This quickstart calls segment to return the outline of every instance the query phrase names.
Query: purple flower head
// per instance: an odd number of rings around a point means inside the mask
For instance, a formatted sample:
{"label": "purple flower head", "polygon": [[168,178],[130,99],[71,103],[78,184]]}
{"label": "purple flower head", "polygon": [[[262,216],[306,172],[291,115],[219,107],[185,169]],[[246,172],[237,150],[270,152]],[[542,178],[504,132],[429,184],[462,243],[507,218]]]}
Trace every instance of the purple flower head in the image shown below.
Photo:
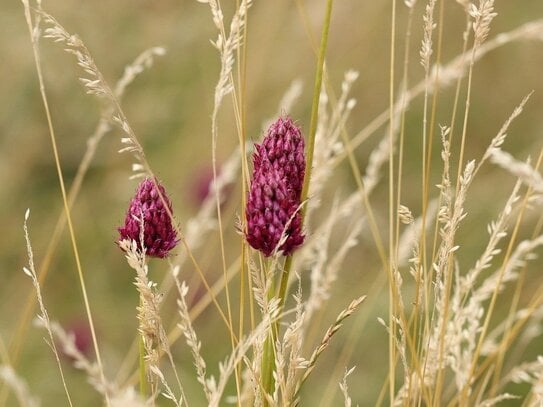
{"label": "purple flower head", "polygon": [[74,321],[70,324],[66,330],[68,334],[73,336],[74,340],[74,344],[78,351],[87,356],[89,356],[92,350],[92,334],[88,324],[84,319]]}
{"label": "purple flower head", "polygon": [[213,180],[213,171],[211,167],[203,167],[198,170],[196,174],[192,174],[191,191],[191,196],[196,205],[199,206],[206,200],[211,191],[211,187]]}
{"label": "purple flower head", "polygon": [[66,334],[68,335],[73,342],[74,347],[68,346],[64,346],[67,344],[59,342],[55,344],[60,351],[60,355],[72,363],[76,361],[77,357],[76,352],[80,353],[88,358],[92,355],[93,350],[92,341],[92,334],[89,326],[86,320],[82,319],[78,319],[71,322],[65,329]]}
{"label": "purple flower head", "polygon": [[138,187],[135,195],[132,199],[125,218],[125,222],[123,227],[118,228],[120,235],[119,241],[128,239],[136,242],[139,249],[142,250],[140,237],[141,227],[141,220],[143,215],[143,241],[147,256],[165,258],[176,245],[178,241],[176,232],[173,226],[169,215],[160,196],[161,194],[171,214],[172,212],[172,206],[163,186],[155,179],[155,181],[147,178],[142,181]]}
{"label": "purple flower head", "polygon": [[261,145],[255,145],[253,160],[254,167],[246,210],[247,229],[246,238],[249,244],[254,248],[260,251],[266,256],[271,256],[283,237],[284,241],[278,249],[285,255],[290,254],[305,241],[302,229],[302,218],[299,210],[301,193],[305,170],[304,140],[300,130],[289,117],[279,118],[270,128]]}
{"label": "purple flower head", "polygon": [[[207,165],[198,168],[196,172],[191,175],[192,181],[190,184],[190,188],[187,192],[196,206],[199,207],[208,199],[214,197],[215,192],[213,188],[213,168]],[[232,185],[228,183],[220,188],[220,195],[219,197],[221,205],[227,201],[231,195],[232,191]],[[219,165],[217,168],[217,178],[220,179],[221,175],[221,169]]]}

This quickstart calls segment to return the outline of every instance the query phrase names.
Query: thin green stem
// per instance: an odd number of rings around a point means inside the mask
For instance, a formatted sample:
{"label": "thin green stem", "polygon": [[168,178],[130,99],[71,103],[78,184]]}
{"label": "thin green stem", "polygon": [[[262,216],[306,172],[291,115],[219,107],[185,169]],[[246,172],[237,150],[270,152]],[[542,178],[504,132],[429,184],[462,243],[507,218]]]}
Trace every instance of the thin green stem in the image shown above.
{"label": "thin green stem", "polygon": [[287,288],[288,282],[288,276],[290,272],[290,270],[292,266],[292,259],[293,259],[292,255],[286,258],[283,271],[281,274],[279,293],[278,297],[280,302],[279,305],[280,309],[284,305]]}
{"label": "thin green stem", "polygon": [[[324,67],[324,61],[328,38],[333,0],[327,0],[325,16],[319,51],[317,69],[313,94],[312,109],[308,142],[307,146],[305,176],[301,194],[301,202],[306,201],[308,197],[310,180],[311,178],[313,157],[318,119],[319,100],[322,82]],[[280,307],[284,304],[285,297],[287,289],[289,275],[292,265],[292,255],[286,258],[284,269],[281,275],[280,289],[279,293]],[[302,223],[306,212],[306,205],[301,208]]]}
{"label": "thin green stem", "polygon": [[[327,0],[325,15],[325,19],[323,27],[319,52],[317,69],[313,93],[312,108],[311,114],[309,135],[306,158],[306,165],[304,181],[301,196],[301,202],[305,201],[308,197],[309,187],[311,177],[313,157],[318,119],[319,100],[322,82],[324,67],[324,60],[327,46],[333,0]],[[305,216],[306,209],[302,207],[302,217]]]}
{"label": "thin green stem", "polygon": [[[300,201],[304,202],[308,199],[309,187],[311,178],[313,158],[318,120],[319,99],[321,90],[324,68],[324,62],[327,46],[330,25],[333,0],[327,0],[318,58],[313,95],[309,135],[307,146],[305,174]],[[272,352],[266,352],[267,347],[265,344],[264,355],[267,361],[261,366],[266,369],[262,371],[263,385],[265,392],[270,393],[274,384],[273,381],[273,372],[275,359]],[[279,300],[279,310],[283,307],[285,301],[288,285],[288,281],[292,265],[292,254],[286,258],[281,276],[278,296]],[[266,343],[272,340],[271,347],[277,334],[280,319],[272,325],[272,334]],[[302,224],[304,219],[306,211],[306,206],[304,205],[301,210]],[[263,406],[267,406],[266,399]]]}
{"label": "thin green stem", "polygon": [[272,332],[267,338],[264,344],[263,352],[262,357],[262,388],[265,389],[265,394],[263,394],[262,401],[264,406],[268,406],[267,395],[271,390],[273,386],[273,371],[275,367],[275,360],[273,346],[274,340]]}
{"label": "thin green stem", "polygon": [[390,405],[394,405],[395,387],[396,353],[395,343],[396,333],[396,320],[394,317],[398,310],[397,299],[395,293],[395,282],[394,271],[396,267],[394,255],[394,223],[395,219],[394,192],[394,142],[393,138],[394,126],[394,105],[395,52],[396,45],[395,41],[396,31],[396,0],[392,1],[391,27],[390,58],[389,85],[389,171],[389,180],[388,184],[389,196],[388,210],[389,212],[389,260],[388,264],[389,286],[389,308],[388,312],[389,324],[389,371],[389,391]]}
{"label": "thin green stem", "polygon": [[[271,330],[264,344],[262,358],[262,376],[261,380],[262,384],[262,388],[264,393],[262,399],[264,406],[268,406],[267,394],[271,394],[274,385],[273,374],[275,367],[275,354],[274,345],[277,337],[278,331],[277,332],[278,327],[276,323],[271,325]],[[275,288],[273,284],[269,288],[267,295],[269,300],[272,300]],[[271,263],[267,266],[271,267]],[[269,273],[269,275],[273,275],[273,273]]]}

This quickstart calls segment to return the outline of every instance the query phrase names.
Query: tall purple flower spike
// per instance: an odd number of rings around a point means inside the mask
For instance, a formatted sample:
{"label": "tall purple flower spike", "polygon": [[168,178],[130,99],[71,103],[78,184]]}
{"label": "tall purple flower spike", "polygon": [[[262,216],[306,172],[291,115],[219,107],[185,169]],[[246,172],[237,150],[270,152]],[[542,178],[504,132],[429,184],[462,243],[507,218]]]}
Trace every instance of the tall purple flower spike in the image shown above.
{"label": "tall purple flower spike", "polygon": [[165,258],[178,242],[177,235],[167,211],[163,204],[158,192],[159,190],[169,210],[170,214],[172,213],[172,206],[163,186],[155,179],[158,191],[153,180],[147,178],[142,181],[138,187],[135,195],[132,199],[125,218],[125,222],[123,227],[118,228],[120,235],[119,241],[127,239],[137,242],[137,247],[141,250],[141,241],[140,237],[141,227],[141,219],[143,214],[144,229],[143,238],[147,256]]}
{"label": "tall purple flower spike", "polygon": [[302,231],[302,218],[299,209],[305,170],[304,139],[299,128],[295,125],[290,117],[280,118],[270,127],[261,145],[256,145],[253,157],[253,174],[246,209],[247,230],[246,239],[253,248],[262,252],[266,257],[271,255],[279,244],[282,237],[287,237],[278,249],[285,255],[289,255],[303,243],[305,237]]}

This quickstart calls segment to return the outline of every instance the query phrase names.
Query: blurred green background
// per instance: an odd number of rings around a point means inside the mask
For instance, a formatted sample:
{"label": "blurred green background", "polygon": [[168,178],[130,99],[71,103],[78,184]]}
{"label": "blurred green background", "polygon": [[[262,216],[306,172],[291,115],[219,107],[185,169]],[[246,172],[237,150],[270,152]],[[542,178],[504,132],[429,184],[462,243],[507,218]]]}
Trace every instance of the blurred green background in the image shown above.
{"label": "blurred green background", "polygon": [[[48,0],[42,6],[70,32],[81,36],[108,82],[113,85],[128,64],[145,48],[160,45],[168,52],[130,86],[121,104],[146,153],[147,159],[169,192],[180,227],[199,210],[194,182],[208,172],[211,164],[210,117],[213,105],[213,94],[220,67],[217,52],[208,41],[217,37],[208,6],[195,1],[97,0],[90,1]],[[41,260],[63,206],[22,5],[16,0],[5,0],[0,7],[0,56],[0,269],[3,281],[0,287],[0,336],[8,346],[32,286],[21,270],[27,262],[22,226],[25,209],[31,207],[30,230],[37,265]],[[122,146],[116,128],[101,141],[72,213],[107,373],[113,378],[136,331],[135,307],[137,302],[132,273],[114,242],[136,182],[128,180],[132,157],[116,153]],[[319,37],[325,1],[256,1],[249,13],[246,65],[247,139],[259,140],[263,121],[274,115],[282,95],[295,78],[304,81],[304,92],[289,114],[308,132],[315,59],[309,36]],[[475,68],[466,158],[479,158],[506,118],[529,91],[535,91],[522,116],[514,122],[505,148],[523,159],[530,153],[535,159],[541,146],[543,93],[543,42],[527,41],[508,45],[486,56]],[[330,85],[338,93],[344,71],[352,68],[361,72],[352,92],[358,103],[346,128],[353,135],[388,107],[388,86],[391,1],[340,0],[334,4],[327,57]],[[348,364],[359,366],[351,378],[352,399],[366,405],[376,398],[386,373],[387,353],[382,344],[386,334],[375,318],[386,315],[386,294],[368,292],[380,269],[369,233],[351,253],[321,320],[321,333],[352,297],[365,293],[383,298],[373,298],[374,307],[361,308],[362,317],[369,321],[357,334],[357,349]],[[92,132],[100,117],[100,103],[85,94],[77,78],[81,75],[73,57],[48,40],[41,40],[41,53],[46,85],[66,183],[70,185]],[[485,243],[485,226],[512,185],[512,177],[489,165],[473,187],[468,207],[471,217],[459,234],[466,249],[462,265],[470,266]],[[66,325],[84,319],[84,309],[68,234],[64,234],[43,290],[50,317]],[[18,370],[46,406],[62,401],[62,387],[42,330],[29,329]],[[406,203],[416,212],[420,206],[420,146],[422,100],[414,101],[407,114]],[[539,0],[498,0],[490,37],[543,16],[543,3]],[[214,310],[210,309],[195,323],[211,373],[217,374],[216,363],[229,352],[229,339]],[[324,357],[307,387],[302,405],[318,405],[325,385],[341,380],[329,374],[353,325],[348,322]],[[448,61],[461,52],[464,15],[456,1],[446,1],[443,34],[443,61]],[[222,163],[238,145],[230,98],[226,98],[220,117],[218,157]],[[419,0],[414,14],[410,64],[410,83],[417,83],[424,75],[418,55],[422,33],[423,0]],[[221,275],[218,240],[215,233],[203,249],[195,253],[211,282]],[[204,402],[195,382],[189,350],[179,342],[173,349],[191,398]],[[76,389],[76,405],[96,405],[98,399],[81,373],[67,367],[69,388]],[[345,195],[356,188],[348,166],[341,166],[328,187],[331,193],[337,190]],[[437,123],[447,124],[454,90],[448,88],[440,94]],[[234,215],[226,220],[229,235],[235,235],[235,214],[239,214],[240,185],[233,191],[227,210]],[[398,0],[398,61],[403,53],[407,8]],[[386,231],[386,186],[383,182],[372,199]],[[382,129],[356,152],[360,167],[365,167],[369,153],[383,135]],[[167,267],[153,261],[151,278],[160,281]],[[227,22],[236,3],[229,0],[223,2]],[[234,262],[239,245],[235,240],[227,259]],[[186,266],[181,275],[189,281],[194,271]],[[166,320],[172,319],[175,308],[166,308]]]}

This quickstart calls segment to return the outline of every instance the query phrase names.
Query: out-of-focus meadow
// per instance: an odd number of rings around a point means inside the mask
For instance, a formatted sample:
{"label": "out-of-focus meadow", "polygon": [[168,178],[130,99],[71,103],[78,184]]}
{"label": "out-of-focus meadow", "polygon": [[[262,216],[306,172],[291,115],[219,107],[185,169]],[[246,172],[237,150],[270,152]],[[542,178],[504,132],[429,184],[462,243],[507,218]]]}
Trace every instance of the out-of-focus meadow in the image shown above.
{"label": "out-of-focus meadow", "polygon": [[[162,46],[168,51],[130,85],[122,101],[128,120],[143,145],[148,162],[168,190],[181,231],[188,220],[197,213],[211,169],[211,112],[220,63],[209,40],[217,37],[207,5],[193,1],[95,0],[91,1],[47,0],[42,6],[70,32],[80,35],[109,84],[117,82],[125,66],[147,47]],[[17,324],[34,288],[21,269],[28,262],[22,227],[25,210],[31,208],[29,224],[37,266],[42,262],[63,206],[22,3],[9,0],[0,5],[0,79],[0,274],[0,336],[9,353]],[[138,184],[130,180],[132,157],[117,153],[121,147],[119,130],[115,128],[102,139],[72,210],[73,221],[106,372],[115,378],[136,335],[138,295],[133,285],[134,275],[115,243],[129,200]],[[365,230],[341,268],[325,310],[313,321],[314,346],[333,319],[356,295],[368,294],[367,301],[334,339],[302,393],[303,405],[341,405],[338,383],[345,367],[358,366],[349,380],[353,401],[370,406],[377,400],[387,374],[387,332],[376,320],[388,317],[386,289],[376,289],[384,277],[370,232]],[[263,123],[281,113],[280,99],[294,80],[302,80],[303,92],[289,113],[304,132],[308,132],[318,39],[324,11],[323,0],[269,1],[256,0],[248,15],[244,77],[247,140],[258,141],[263,133]],[[531,155],[535,162],[542,146],[543,67],[543,41],[518,41],[491,51],[474,66],[465,158],[479,158],[512,111],[529,92],[535,91],[521,116],[511,126],[505,148],[521,160]],[[351,68],[361,73],[350,95],[358,101],[345,127],[351,137],[389,107],[391,1],[340,0],[334,3],[326,63],[328,76],[324,85],[338,94],[344,73]],[[41,39],[40,48],[46,86],[66,184],[69,188],[100,115],[100,101],[84,93],[74,58],[55,43]],[[500,168],[487,164],[472,187],[466,207],[468,217],[457,234],[463,254],[459,261],[461,268],[473,264],[486,243],[485,225],[495,216],[515,180]],[[42,287],[50,317],[68,327],[86,319],[68,233],[64,232],[52,257],[49,274]],[[44,405],[57,405],[64,392],[42,329],[30,327],[22,342],[16,369]],[[420,157],[422,126],[422,97],[412,102],[406,114],[403,202],[415,213],[420,213]],[[228,334],[212,306],[194,322],[211,372],[230,350]],[[543,2],[536,0],[514,1],[496,1],[497,16],[492,23],[489,38],[543,16]],[[445,1],[440,60],[444,64],[461,53],[465,14],[457,2]],[[241,180],[231,189],[223,210],[228,265],[238,257],[241,237],[236,228],[240,214]],[[239,144],[230,96],[226,98],[219,117],[218,163],[224,163]],[[414,10],[408,83],[414,85],[425,77],[418,56],[423,32],[422,17],[425,1],[419,0]],[[211,283],[222,278],[219,239],[215,232],[194,255]],[[198,391],[189,350],[180,340],[172,347],[177,364],[196,405],[203,405],[203,395]],[[322,200],[340,199],[357,188],[345,159],[326,186]],[[67,366],[67,381],[78,405],[98,405],[99,399],[81,372]],[[400,86],[408,9],[398,1],[396,21],[396,87]],[[370,200],[382,235],[387,235],[387,170]],[[440,89],[435,123],[448,124],[455,88],[451,86]],[[383,126],[354,152],[361,170],[366,167],[370,153],[387,131]],[[189,300],[206,292],[188,262],[180,274],[190,284]],[[533,290],[543,281],[541,263],[535,260],[527,279]],[[156,260],[150,262],[151,278],[160,282],[168,267]],[[167,327],[175,318],[175,301],[167,299],[163,312]],[[340,370],[336,364],[348,343],[353,351]],[[230,16],[236,1],[223,1],[226,17]],[[231,283],[235,303],[240,280],[236,275]],[[439,167],[439,136],[435,136],[435,164]],[[538,352],[536,344],[525,350],[532,360]],[[431,179],[430,186],[440,182],[440,170]],[[530,214],[525,223],[536,223],[536,214]],[[136,356],[132,356],[129,372],[136,368]],[[309,278],[301,275],[305,289]]]}

